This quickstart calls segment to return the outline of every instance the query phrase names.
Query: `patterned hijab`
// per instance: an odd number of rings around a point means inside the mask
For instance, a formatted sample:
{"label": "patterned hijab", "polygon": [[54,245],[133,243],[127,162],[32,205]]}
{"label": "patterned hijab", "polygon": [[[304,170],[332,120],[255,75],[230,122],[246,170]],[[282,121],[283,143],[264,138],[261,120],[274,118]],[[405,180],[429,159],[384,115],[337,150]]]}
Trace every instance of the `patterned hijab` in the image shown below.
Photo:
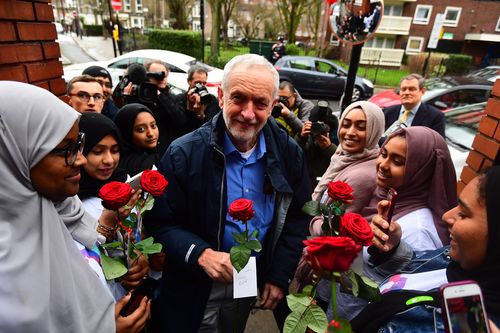
{"label": "patterned hijab", "polygon": [[[34,188],[31,182],[30,170],[60,143],[78,119],[79,114],[51,93],[39,87],[19,82],[0,81],[0,263],[0,332],[115,332],[113,298],[80,254],[68,229],[78,230],[84,213],[80,202],[75,196],[56,203],[40,195]],[[89,242],[94,233],[84,231],[79,235]]]}
{"label": "patterned hijab", "polygon": [[351,154],[344,151],[340,143],[334,155],[332,155],[330,164],[315,189],[312,195],[313,200],[317,200],[328,186],[329,182],[333,180],[335,176],[347,167],[367,161],[376,158],[379,152],[378,142],[380,139],[385,127],[385,120],[383,112],[378,106],[373,103],[365,101],[360,101],[351,104],[346,108],[341,117],[339,124],[339,132],[344,119],[349,112],[355,109],[361,109],[364,113],[367,121],[366,128],[366,145],[363,151],[359,153]]}

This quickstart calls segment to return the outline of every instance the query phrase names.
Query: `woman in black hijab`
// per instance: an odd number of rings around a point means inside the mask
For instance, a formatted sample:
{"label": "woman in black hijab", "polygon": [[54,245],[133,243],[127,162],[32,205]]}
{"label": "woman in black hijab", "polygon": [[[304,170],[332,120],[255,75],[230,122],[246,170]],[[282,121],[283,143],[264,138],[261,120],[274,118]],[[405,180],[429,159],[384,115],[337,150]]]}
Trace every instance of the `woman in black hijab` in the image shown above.
{"label": "woman in black hijab", "polygon": [[[474,178],[460,193],[458,205],[444,214],[442,218],[447,225],[451,240],[450,246],[413,258],[407,266],[399,271],[411,270],[411,273],[389,278],[380,288],[383,293],[381,301],[369,304],[351,323],[355,332],[436,332],[444,331],[440,310],[441,302],[438,289],[443,283],[467,280],[474,280],[480,285],[484,298],[485,306],[489,319],[498,326],[500,322],[500,206],[497,201],[500,196],[500,166],[494,166],[486,173]],[[390,228],[385,220],[374,218],[371,225],[375,235],[373,242],[381,251],[392,251],[390,258],[378,266],[382,268],[394,258],[405,256],[408,249],[402,240],[399,244],[401,233],[397,222],[392,222]],[[412,273],[420,273],[414,280],[419,280],[420,291],[412,290]],[[425,301],[407,302],[420,296],[428,296]],[[384,235],[389,236],[384,245],[381,241]]]}
{"label": "woman in black hijab", "polygon": [[116,117],[115,122],[120,131],[123,142],[123,147],[120,162],[120,167],[124,169],[131,177],[147,169],[151,169],[153,165],[158,165],[160,157],[157,150],[159,136],[159,132],[154,115],[150,109],[142,104],[132,103],[122,107]]}

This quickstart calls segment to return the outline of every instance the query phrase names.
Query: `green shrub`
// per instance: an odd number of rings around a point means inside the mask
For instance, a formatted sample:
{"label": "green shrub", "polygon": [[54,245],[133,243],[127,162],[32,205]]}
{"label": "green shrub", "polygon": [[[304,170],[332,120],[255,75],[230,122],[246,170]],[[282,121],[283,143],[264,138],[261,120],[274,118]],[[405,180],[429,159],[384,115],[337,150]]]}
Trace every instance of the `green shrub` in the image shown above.
{"label": "green shrub", "polygon": [[301,51],[301,49],[297,46],[294,44],[289,44],[287,45],[286,46],[286,54],[289,55],[299,55]]}
{"label": "green shrub", "polygon": [[85,32],[86,36],[102,36],[103,34],[103,29],[102,25],[84,25],[83,28]]}
{"label": "green shrub", "polygon": [[201,59],[201,33],[197,32],[182,30],[176,30],[155,29],[148,34],[149,47],[157,49],[162,49],[181,53],[192,56],[198,59]]}
{"label": "green shrub", "polygon": [[472,62],[472,57],[468,55],[456,54],[450,54],[447,59],[444,60],[444,65],[446,68],[446,75],[458,75],[466,73],[470,69]]}

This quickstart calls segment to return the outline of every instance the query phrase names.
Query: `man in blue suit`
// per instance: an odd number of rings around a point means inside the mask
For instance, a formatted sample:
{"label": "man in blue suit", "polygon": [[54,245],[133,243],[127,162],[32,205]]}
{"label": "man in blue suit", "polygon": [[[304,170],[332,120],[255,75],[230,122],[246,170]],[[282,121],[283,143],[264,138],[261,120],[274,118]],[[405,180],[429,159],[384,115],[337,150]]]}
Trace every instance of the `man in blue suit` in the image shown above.
{"label": "man in blue suit", "polygon": [[410,74],[402,79],[400,83],[400,93],[399,93],[401,104],[389,107],[384,109],[386,130],[397,121],[404,123],[408,126],[425,126],[434,130],[445,137],[445,117],[443,112],[432,106],[422,103],[421,99],[426,90],[425,85],[425,80],[420,74]]}

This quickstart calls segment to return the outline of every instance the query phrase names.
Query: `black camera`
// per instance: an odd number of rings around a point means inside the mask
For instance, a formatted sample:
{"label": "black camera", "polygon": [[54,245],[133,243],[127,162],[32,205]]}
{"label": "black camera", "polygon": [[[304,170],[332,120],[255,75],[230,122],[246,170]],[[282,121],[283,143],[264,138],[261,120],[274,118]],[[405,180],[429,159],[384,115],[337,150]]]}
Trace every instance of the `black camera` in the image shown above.
{"label": "black camera", "polygon": [[311,126],[311,132],[312,137],[315,137],[319,135],[328,135],[330,128],[328,125],[321,121],[315,121],[317,122],[313,122]]}
{"label": "black camera", "polygon": [[193,93],[196,94],[198,94],[200,97],[201,103],[204,105],[209,104],[211,100],[210,94],[207,89],[208,88],[200,83],[196,83],[195,86]]}
{"label": "black camera", "polygon": [[289,97],[288,99],[286,96],[279,96],[279,98],[278,102],[283,104],[284,105],[288,108],[289,108],[288,101]]}
{"label": "black camera", "polygon": [[146,76],[149,78],[156,79],[154,80],[162,81],[165,77],[166,75],[164,71],[159,71],[161,72],[147,72]]}
{"label": "black camera", "polygon": [[281,117],[282,107],[280,104],[276,104],[273,108],[271,114],[274,118],[278,118],[280,115]]}
{"label": "black camera", "polygon": [[[130,92],[129,96],[137,98],[142,102],[150,103],[156,100],[158,94],[158,90],[156,85],[151,83],[143,82],[139,84],[132,83],[132,88]],[[132,82],[127,74],[119,83],[118,88],[121,95],[124,96],[124,90],[127,85]]]}

